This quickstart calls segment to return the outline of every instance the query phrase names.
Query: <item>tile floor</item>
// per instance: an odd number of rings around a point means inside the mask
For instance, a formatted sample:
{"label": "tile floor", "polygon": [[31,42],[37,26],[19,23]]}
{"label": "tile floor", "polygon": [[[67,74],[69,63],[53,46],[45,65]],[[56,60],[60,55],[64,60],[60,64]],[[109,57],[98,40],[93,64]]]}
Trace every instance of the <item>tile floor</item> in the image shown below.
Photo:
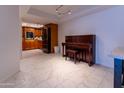
{"label": "tile floor", "polygon": [[40,50],[29,50],[31,51],[27,51],[23,52],[22,61],[21,59],[20,66],[20,72],[16,73],[15,75],[11,77],[0,85],[0,87],[6,87],[25,88],[109,88],[113,87],[113,69],[112,69],[98,65],[94,65],[91,67],[89,67],[87,63],[82,62],[75,64],[71,61],[65,61],[65,60],[61,55],[51,54],[45,54]]}

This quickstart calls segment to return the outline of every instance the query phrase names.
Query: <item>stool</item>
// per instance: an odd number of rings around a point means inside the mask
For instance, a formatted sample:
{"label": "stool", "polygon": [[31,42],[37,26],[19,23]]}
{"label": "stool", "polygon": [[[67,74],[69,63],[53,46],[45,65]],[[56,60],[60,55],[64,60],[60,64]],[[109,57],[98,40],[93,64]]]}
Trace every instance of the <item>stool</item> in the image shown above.
{"label": "stool", "polygon": [[79,51],[68,49],[66,51],[66,59],[67,61],[67,57],[73,58],[76,65],[76,61],[78,52]]}
{"label": "stool", "polygon": [[122,64],[122,84],[124,87],[124,61]]}

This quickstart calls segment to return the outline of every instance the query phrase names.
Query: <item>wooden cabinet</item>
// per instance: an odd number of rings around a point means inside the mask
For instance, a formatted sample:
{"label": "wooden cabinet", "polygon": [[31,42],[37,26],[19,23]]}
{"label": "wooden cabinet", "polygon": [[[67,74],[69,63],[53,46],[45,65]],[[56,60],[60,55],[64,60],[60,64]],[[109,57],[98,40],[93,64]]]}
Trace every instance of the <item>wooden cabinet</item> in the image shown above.
{"label": "wooden cabinet", "polygon": [[[24,50],[37,49],[41,49],[42,47],[42,41],[40,40],[35,39],[37,36],[37,38],[41,37],[42,33],[42,30],[38,28],[26,27],[22,27],[22,49]],[[26,33],[28,32],[32,32],[33,34],[33,38],[29,39],[26,38]]]}
{"label": "wooden cabinet", "polygon": [[42,41],[38,40],[26,40],[24,41],[23,42],[23,50],[38,49],[41,49],[42,47]]}
{"label": "wooden cabinet", "polygon": [[54,47],[58,45],[58,25],[54,24],[51,24],[51,52],[54,52]]}
{"label": "wooden cabinet", "polygon": [[41,31],[42,33],[41,29],[35,29],[35,37],[40,37],[42,35]]}
{"label": "wooden cabinet", "polygon": [[40,30],[42,29],[38,30],[38,36],[42,36],[42,30]]}
{"label": "wooden cabinet", "polygon": [[43,29],[42,33],[43,39],[43,51],[49,53],[53,53],[54,51],[54,47],[58,45],[58,25],[57,24],[49,23],[51,24],[46,24],[44,28]]}
{"label": "wooden cabinet", "polygon": [[37,48],[42,49],[42,41],[37,40]]}

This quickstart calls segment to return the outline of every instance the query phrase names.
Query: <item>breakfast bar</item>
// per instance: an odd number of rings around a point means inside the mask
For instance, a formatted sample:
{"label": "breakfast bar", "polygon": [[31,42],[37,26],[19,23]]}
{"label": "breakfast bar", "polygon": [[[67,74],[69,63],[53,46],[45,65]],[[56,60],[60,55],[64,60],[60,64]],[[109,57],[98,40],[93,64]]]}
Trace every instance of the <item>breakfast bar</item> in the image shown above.
{"label": "breakfast bar", "polygon": [[121,88],[124,84],[124,48],[123,47],[119,47],[119,48],[114,49],[112,53],[112,55],[114,59],[114,88]]}

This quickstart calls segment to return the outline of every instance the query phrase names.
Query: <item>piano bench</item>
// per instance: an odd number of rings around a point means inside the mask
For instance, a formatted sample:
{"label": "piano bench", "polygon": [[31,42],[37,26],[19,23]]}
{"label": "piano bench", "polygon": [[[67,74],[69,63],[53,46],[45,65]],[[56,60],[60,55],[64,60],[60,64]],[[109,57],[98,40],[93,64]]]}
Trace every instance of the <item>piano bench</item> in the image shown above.
{"label": "piano bench", "polygon": [[79,51],[69,49],[66,50],[66,54],[65,57],[67,61],[67,57],[72,58],[74,59],[75,65],[76,63],[78,52]]}

